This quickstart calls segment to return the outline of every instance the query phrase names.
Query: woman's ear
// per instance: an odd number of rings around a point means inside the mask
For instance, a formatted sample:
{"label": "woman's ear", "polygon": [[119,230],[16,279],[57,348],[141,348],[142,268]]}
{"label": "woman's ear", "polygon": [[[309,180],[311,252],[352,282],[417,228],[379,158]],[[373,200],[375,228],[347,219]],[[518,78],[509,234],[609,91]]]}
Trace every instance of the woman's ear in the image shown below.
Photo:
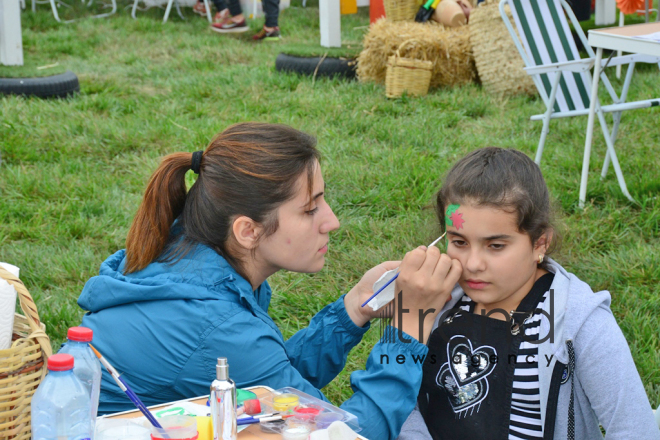
{"label": "woman's ear", "polygon": [[546,254],[550,245],[552,241],[553,235],[553,231],[554,230],[550,229],[543,233],[538,239],[534,247],[534,252],[542,255]]}
{"label": "woman's ear", "polygon": [[257,245],[263,229],[260,224],[259,224],[247,216],[239,216],[232,222],[232,229],[235,241],[244,249],[253,250]]}

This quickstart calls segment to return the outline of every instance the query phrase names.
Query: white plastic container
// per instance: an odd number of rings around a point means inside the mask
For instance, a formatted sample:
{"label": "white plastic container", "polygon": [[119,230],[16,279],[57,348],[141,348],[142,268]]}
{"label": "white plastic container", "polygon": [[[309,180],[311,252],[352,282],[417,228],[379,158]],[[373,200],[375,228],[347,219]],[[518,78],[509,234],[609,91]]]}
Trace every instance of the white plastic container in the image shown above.
{"label": "white plastic container", "polygon": [[94,440],[151,440],[151,430],[147,427],[129,420],[125,419],[112,420],[108,419],[99,419],[96,425]]}
{"label": "white plastic container", "polygon": [[167,439],[172,440],[192,440],[196,439],[198,434],[196,417],[176,415],[159,418],[158,421],[163,429],[151,427],[151,436],[152,440],[163,440]]}

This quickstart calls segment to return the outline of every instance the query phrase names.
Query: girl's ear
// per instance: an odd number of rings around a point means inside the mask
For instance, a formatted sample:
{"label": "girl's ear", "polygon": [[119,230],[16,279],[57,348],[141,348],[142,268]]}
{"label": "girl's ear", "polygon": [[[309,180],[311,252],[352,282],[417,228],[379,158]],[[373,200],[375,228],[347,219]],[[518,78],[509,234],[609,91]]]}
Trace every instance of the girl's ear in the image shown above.
{"label": "girl's ear", "polygon": [[542,234],[537,241],[534,247],[534,251],[544,255],[547,251],[552,241],[553,235],[553,230],[551,229]]}

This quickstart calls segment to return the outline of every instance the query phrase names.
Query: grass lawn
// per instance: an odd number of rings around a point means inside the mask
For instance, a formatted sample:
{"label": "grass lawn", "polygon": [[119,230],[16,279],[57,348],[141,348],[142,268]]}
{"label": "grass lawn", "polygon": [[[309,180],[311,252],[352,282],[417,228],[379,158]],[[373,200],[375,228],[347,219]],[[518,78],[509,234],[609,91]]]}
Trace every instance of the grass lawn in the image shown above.
{"label": "grass lawn", "polygon": [[[163,10],[138,11],[138,20],[131,19],[123,1],[118,14],[108,19],[84,20],[70,24],[57,24],[46,6],[40,5],[38,13],[24,12],[22,20],[26,64],[37,66],[57,64],[80,75],[81,94],[73,99],[58,101],[0,97],[0,259],[20,266],[23,280],[35,298],[55,348],[64,340],[67,327],[79,324],[83,313],[75,303],[86,280],[97,273],[103,259],[121,247],[149,176],[165,153],[203,149],[214,134],[233,123],[249,120],[288,124],[317,136],[322,155],[328,198],[343,226],[333,234],[326,268],[315,276],[281,272],[271,278],[274,291],[271,314],[287,338],[305,325],[317,311],[349,289],[367,269],[384,260],[400,258],[406,251],[438,236],[431,201],[451,163],[475,148],[490,145],[518,148],[533,157],[542,126],[528,117],[544,110],[540,99],[521,97],[505,99],[485,94],[479,86],[437,90],[422,99],[386,100],[383,86],[279,74],[273,68],[277,53],[310,45],[320,55],[317,3],[302,8],[298,3],[281,14],[282,42],[253,44],[248,35],[222,36],[209,31],[206,21],[185,8],[186,22],[173,13],[166,25],[161,24]],[[552,122],[542,168],[556,203],[564,244],[556,259],[594,288],[611,291],[613,311],[627,339],[653,407],[660,405],[660,191],[659,108],[624,113],[617,147],[630,192],[640,204],[630,203],[620,192],[613,170],[602,182],[598,177],[606,146],[599,131],[595,133],[586,210],[576,209],[587,117]],[[379,337],[376,324],[351,354],[345,371],[324,390],[336,404],[350,396],[349,373],[363,367],[370,348]],[[342,33],[347,52],[355,51],[368,28],[368,11],[342,18]],[[648,98],[658,91],[658,66],[640,66],[630,91],[629,100]],[[251,21],[252,31],[258,31],[261,21]]]}

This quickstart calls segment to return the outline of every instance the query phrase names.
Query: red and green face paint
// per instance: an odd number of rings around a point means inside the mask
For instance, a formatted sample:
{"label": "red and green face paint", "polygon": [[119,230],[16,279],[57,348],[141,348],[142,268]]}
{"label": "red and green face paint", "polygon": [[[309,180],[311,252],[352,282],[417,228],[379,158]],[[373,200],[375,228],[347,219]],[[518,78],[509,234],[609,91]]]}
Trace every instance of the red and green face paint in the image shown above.
{"label": "red and green face paint", "polygon": [[446,226],[455,226],[457,230],[462,228],[462,226],[465,220],[462,217],[463,214],[456,211],[459,209],[460,205],[456,204],[452,204],[447,207],[446,212]]}

